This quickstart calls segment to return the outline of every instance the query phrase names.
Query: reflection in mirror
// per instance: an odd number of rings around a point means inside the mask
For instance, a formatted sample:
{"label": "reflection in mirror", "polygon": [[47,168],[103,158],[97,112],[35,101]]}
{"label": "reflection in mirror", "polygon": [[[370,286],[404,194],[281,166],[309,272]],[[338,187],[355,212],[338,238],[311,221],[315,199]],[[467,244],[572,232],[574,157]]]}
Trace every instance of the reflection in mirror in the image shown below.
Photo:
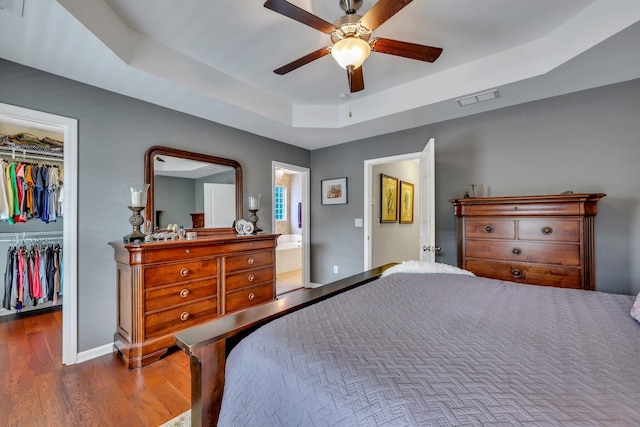
{"label": "reflection in mirror", "polygon": [[151,183],[150,198],[146,214],[154,230],[166,229],[169,224],[174,224],[198,231],[215,230],[222,231],[232,229],[233,222],[242,215],[242,177],[240,165],[232,160],[162,147],[151,147],[145,157],[145,175],[147,182]]}

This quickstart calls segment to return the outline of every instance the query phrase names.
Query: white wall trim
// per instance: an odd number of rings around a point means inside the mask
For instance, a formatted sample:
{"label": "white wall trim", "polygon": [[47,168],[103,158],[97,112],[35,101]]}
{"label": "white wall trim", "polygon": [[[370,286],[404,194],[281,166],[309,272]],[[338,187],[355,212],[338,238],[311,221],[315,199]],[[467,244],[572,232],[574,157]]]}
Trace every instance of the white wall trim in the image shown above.
{"label": "white wall trim", "polygon": [[49,126],[61,130],[64,135],[64,167],[63,236],[64,258],[63,268],[64,286],[64,300],[62,312],[62,364],[69,365],[77,363],[78,357],[77,351],[78,311],[77,303],[78,285],[78,269],[77,265],[78,249],[77,219],[78,209],[78,120],[6,104],[0,103],[0,113],[18,121],[30,122],[44,126]]}
{"label": "white wall trim", "polygon": [[98,347],[81,352],[77,354],[77,359],[76,363],[82,363],[102,356],[110,354],[114,352],[114,343],[110,343]]}

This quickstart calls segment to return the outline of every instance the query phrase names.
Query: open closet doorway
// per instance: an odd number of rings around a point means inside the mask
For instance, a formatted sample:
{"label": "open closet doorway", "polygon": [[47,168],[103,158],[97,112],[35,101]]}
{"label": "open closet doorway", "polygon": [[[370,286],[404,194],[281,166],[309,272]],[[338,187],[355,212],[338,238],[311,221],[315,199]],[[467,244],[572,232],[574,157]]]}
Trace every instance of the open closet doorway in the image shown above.
{"label": "open closet doorway", "polygon": [[[63,262],[56,268],[62,278],[61,291],[58,296],[63,295],[62,314],[62,364],[68,365],[78,363],[77,342],[77,166],[78,120],[6,104],[0,103],[0,123],[14,135],[18,133],[31,134],[22,136],[23,139],[42,139],[32,133],[44,134],[48,133],[59,135],[63,143],[63,156],[54,156],[55,150],[39,150],[34,147],[9,147],[10,154],[6,153],[4,159],[19,162],[40,168],[58,164],[58,170],[64,170],[63,178],[60,182],[64,190],[63,197],[57,204],[60,210],[55,217],[56,227],[47,228],[36,224],[40,219],[32,218],[16,225],[15,229],[3,228],[2,234],[16,235],[18,242],[33,243],[55,240],[61,241],[63,253]],[[10,310],[12,316],[20,316],[15,307],[20,305],[14,302]],[[37,307],[31,300],[30,311],[37,315]],[[14,134],[12,130],[19,130]]]}
{"label": "open closet doorway", "polygon": [[[435,261],[435,252],[440,249],[435,245],[435,168],[434,147],[435,141],[432,137],[426,144],[422,152],[365,160],[364,165],[364,271],[391,262],[401,262],[410,260]],[[395,220],[390,217],[381,218],[382,174],[388,183],[396,184],[394,195],[390,198],[394,203]],[[405,199],[407,195],[401,190],[409,187],[413,196],[409,203]],[[411,215],[403,215],[402,204],[410,209]]]}
{"label": "open closet doorway", "polygon": [[301,288],[310,287],[309,276],[309,209],[309,168],[273,161],[272,166],[272,193],[273,219],[272,227],[273,233],[280,234],[276,250],[276,292],[279,296]]}

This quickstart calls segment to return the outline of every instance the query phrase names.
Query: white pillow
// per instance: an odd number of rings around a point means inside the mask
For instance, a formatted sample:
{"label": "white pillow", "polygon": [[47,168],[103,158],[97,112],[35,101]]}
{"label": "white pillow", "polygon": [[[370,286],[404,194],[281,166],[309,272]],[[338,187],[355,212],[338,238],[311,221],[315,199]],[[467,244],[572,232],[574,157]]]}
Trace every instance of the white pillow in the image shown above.
{"label": "white pillow", "polygon": [[630,313],[632,317],[636,320],[640,322],[640,293],[639,293],[633,305]]}
{"label": "white pillow", "polygon": [[472,272],[446,264],[435,262],[424,262],[412,260],[394,266],[384,271],[380,277],[384,277],[396,273],[439,273],[458,274],[462,274],[474,276]]}

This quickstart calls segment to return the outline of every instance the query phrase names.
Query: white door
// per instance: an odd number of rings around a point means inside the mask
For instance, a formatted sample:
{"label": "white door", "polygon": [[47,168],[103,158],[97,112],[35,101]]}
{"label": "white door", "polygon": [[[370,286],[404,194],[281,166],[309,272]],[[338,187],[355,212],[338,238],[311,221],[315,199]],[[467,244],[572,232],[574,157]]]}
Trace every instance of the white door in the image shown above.
{"label": "white door", "polygon": [[420,241],[421,260],[427,262],[435,262],[435,253],[441,249],[435,245],[435,163],[434,148],[435,142],[432,137],[427,143],[420,158],[420,181],[421,195],[420,199],[421,207],[420,211],[422,215],[420,221],[421,226]]}
{"label": "white door", "polygon": [[236,190],[234,184],[220,184],[204,183],[204,192],[205,228],[209,228],[232,227],[236,214],[235,204]]}
{"label": "white door", "polygon": [[420,159],[420,190],[416,200],[416,206],[420,206],[415,218],[421,225],[420,238],[420,247],[416,248],[422,261],[435,261],[435,251],[440,249],[435,246],[435,162],[434,149],[435,141],[432,137],[426,144],[422,152],[408,154],[375,159],[365,160],[364,165],[364,195],[364,270],[372,269],[372,262],[373,244],[384,244],[384,242],[373,242],[372,233],[374,215],[372,211],[373,201],[377,196],[372,193],[373,183],[373,165],[397,162],[413,159]]}

